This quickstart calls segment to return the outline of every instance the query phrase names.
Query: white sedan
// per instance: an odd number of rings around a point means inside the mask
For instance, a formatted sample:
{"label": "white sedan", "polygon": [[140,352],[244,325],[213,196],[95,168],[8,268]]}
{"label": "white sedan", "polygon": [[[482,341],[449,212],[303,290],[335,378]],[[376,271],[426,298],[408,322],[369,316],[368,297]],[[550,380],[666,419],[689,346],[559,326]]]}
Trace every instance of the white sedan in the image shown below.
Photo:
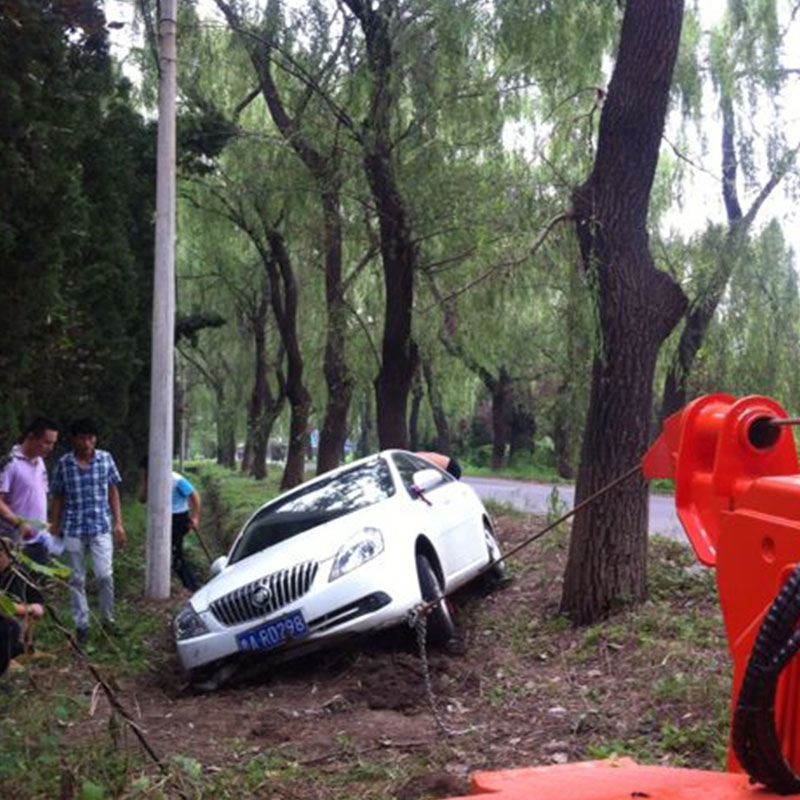
{"label": "white sedan", "polygon": [[[486,572],[496,578],[502,576],[504,565],[489,515],[473,490],[417,454],[399,450],[387,450],[319,476],[267,503],[251,516],[228,552],[211,566],[214,577],[185,603],[173,621],[179,659],[194,680],[216,685],[228,678],[244,658],[268,656],[282,660],[350,636],[403,623],[415,607],[449,593]],[[435,643],[449,639],[455,631],[447,602],[438,603],[427,618],[428,640]]]}

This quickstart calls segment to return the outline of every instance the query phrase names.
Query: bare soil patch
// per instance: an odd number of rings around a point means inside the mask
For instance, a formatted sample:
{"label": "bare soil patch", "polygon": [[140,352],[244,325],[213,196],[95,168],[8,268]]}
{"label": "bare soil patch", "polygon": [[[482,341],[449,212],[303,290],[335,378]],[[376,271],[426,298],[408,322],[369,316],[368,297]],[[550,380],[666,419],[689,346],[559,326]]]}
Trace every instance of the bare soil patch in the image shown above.
{"label": "bare soil patch", "polygon": [[[447,648],[427,654],[435,714],[426,690],[425,667],[410,631],[393,631],[335,652],[324,652],[273,668],[249,684],[206,694],[192,693],[180,672],[168,631],[169,608],[148,609],[164,616],[163,635],[151,644],[155,653],[152,672],[118,680],[119,697],[164,761],[179,755],[199,765],[208,793],[192,796],[293,798],[434,798],[468,795],[470,772],[579,760],[617,753],[633,755],[637,760],[717,768],[724,751],[729,684],[727,658],[712,576],[695,569],[688,548],[663,541],[652,549],[653,602],[591,628],[575,630],[557,614],[566,550],[564,533],[546,537],[511,560],[511,581],[490,591],[476,587],[454,598],[459,635]],[[73,725],[70,738],[76,745],[108,735],[111,726],[125,746],[139,751],[137,739],[114,723],[106,700],[95,693],[90,712]],[[91,695],[94,683],[66,653],[59,663],[37,665],[35,679],[41,690],[62,680],[67,669],[74,689]],[[508,515],[498,519],[501,543],[507,551],[544,525],[541,519]],[[258,769],[264,778],[227,777],[221,790],[214,781],[239,765],[243,774]]]}

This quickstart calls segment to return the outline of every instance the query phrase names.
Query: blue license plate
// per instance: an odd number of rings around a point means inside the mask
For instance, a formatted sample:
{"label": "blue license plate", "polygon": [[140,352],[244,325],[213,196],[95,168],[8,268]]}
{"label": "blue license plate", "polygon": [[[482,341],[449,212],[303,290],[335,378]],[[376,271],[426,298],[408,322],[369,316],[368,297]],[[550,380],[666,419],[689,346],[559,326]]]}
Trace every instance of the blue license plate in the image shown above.
{"label": "blue license plate", "polygon": [[266,623],[241,634],[237,635],[237,645],[240,651],[267,651],[281,646],[292,640],[303,638],[309,633],[308,627],[304,619],[302,612],[298,610]]}

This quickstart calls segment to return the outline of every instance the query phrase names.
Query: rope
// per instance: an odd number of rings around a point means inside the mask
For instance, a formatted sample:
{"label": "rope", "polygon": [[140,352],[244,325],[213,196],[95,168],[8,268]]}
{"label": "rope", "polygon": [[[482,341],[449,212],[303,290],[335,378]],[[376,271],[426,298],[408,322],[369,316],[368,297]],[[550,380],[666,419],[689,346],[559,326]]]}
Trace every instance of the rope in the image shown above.
{"label": "rope", "polygon": [[[497,559],[493,559],[478,572],[476,578],[491,570],[498,562],[504,560],[530,545],[597,500],[597,499],[631,478],[639,472],[641,468],[638,464],[593,494],[571,509],[561,517],[510,550]],[[447,599],[448,595],[443,593],[439,598],[419,604],[409,613],[409,625],[413,628],[419,616],[426,616],[440,603]]]}

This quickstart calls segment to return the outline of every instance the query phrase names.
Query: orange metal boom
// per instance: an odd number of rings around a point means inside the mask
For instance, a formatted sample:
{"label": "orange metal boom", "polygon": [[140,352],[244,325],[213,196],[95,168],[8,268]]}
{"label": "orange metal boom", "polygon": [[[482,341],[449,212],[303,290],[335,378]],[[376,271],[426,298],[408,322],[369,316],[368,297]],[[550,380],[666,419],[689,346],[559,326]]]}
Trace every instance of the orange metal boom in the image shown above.
{"label": "orange metal boom", "polygon": [[[705,566],[715,566],[720,600],[734,670],[732,696],[735,707],[757,635],[768,610],[800,558],[800,480],[795,442],[790,428],[773,422],[788,418],[784,409],[770,398],[755,396],[738,399],[722,393],[699,398],[666,420],[662,433],[642,460],[643,470],[647,478],[666,477],[674,479],[676,510],[698,558]],[[775,699],[775,724],[783,756],[796,772],[800,772],[800,718],[798,714],[798,665],[791,662],[781,675]],[[731,745],[728,758],[729,770],[742,770]]]}

